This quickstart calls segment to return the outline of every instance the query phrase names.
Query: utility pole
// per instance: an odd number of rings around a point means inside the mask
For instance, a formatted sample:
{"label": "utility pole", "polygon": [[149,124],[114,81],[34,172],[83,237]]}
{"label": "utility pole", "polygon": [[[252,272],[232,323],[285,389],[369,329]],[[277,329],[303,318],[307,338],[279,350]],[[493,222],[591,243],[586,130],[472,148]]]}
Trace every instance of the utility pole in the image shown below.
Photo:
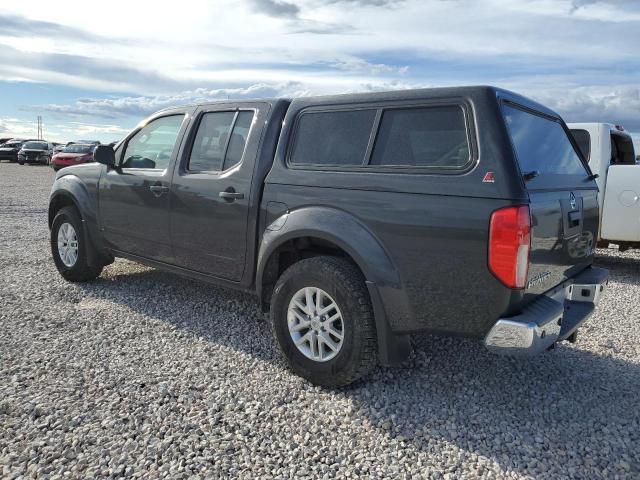
{"label": "utility pole", "polygon": [[42,116],[38,116],[37,119],[37,124],[38,122],[37,129],[37,137],[40,141],[41,140],[43,139],[42,122]]}

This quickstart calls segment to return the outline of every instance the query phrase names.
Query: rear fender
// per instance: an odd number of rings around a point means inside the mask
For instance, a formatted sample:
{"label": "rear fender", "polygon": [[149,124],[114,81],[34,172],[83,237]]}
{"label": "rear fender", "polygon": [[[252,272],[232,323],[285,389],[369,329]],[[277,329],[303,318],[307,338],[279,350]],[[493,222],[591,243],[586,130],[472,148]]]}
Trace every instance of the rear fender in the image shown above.
{"label": "rear fender", "polygon": [[262,298],[262,286],[265,268],[272,254],[285,242],[303,237],[311,237],[331,242],[345,252],[356,264],[364,274],[374,310],[377,329],[380,360],[382,364],[393,364],[403,360],[410,352],[409,336],[393,334],[389,317],[390,311],[395,315],[409,315],[407,299],[397,270],[384,248],[372,233],[356,217],[337,209],[322,207],[308,207],[289,212],[274,220],[265,230],[259,252],[256,279],[256,287],[259,297]]}

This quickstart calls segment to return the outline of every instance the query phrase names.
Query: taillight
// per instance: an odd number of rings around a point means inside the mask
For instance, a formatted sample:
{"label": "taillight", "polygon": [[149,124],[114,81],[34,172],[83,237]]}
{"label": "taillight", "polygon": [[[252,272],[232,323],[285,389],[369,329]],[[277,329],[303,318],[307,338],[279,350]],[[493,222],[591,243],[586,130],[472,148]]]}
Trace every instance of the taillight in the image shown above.
{"label": "taillight", "polygon": [[491,217],[490,224],[488,261],[491,272],[507,287],[520,289],[525,287],[528,271],[531,242],[530,231],[531,227],[529,210],[528,206],[511,206],[494,211]]}

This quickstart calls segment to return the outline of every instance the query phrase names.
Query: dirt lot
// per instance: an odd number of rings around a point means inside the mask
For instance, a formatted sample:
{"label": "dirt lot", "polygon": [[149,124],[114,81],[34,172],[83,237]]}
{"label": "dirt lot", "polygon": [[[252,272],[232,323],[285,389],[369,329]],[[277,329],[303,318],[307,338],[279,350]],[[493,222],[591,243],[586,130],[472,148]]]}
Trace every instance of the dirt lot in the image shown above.
{"label": "dirt lot", "polygon": [[364,382],[339,392],[314,388],[286,370],[253,297],[197,283],[121,260],[106,268],[99,280],[86,284],[67,284],[57,273],[50,258],[46,211],[53,173],[49,168],[1,163],[0,170],[0,468],[1,478],[34,477],[255,478],[328,478],[356,476],[402,478],[640,478],[640,255],[634,252],[600,251],[597,263],[611,270],[611,285],[593,318],[581,329],[578,342],[528,361],[491,356],[476,341],[425,336],[416,339],[416,352],[402,368],[379,369]]}

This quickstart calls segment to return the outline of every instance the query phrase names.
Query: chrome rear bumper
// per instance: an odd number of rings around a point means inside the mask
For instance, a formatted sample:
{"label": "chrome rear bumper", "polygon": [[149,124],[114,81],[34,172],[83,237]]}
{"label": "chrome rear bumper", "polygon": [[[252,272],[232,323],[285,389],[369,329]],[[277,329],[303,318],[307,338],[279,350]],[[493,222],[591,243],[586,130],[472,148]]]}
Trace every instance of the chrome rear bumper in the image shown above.
{"label": "chrome rear bumper", "polygon": [[591,267],[541,296],[529,305],[518,315],[498,320],[486,336],[484,342],[486,347],[492,352],[507,355],[535,355],[552,347],[556,342],[564,340],[571,336],[590,315],[599,301],[608,281],[608,271],[601,268]]}

